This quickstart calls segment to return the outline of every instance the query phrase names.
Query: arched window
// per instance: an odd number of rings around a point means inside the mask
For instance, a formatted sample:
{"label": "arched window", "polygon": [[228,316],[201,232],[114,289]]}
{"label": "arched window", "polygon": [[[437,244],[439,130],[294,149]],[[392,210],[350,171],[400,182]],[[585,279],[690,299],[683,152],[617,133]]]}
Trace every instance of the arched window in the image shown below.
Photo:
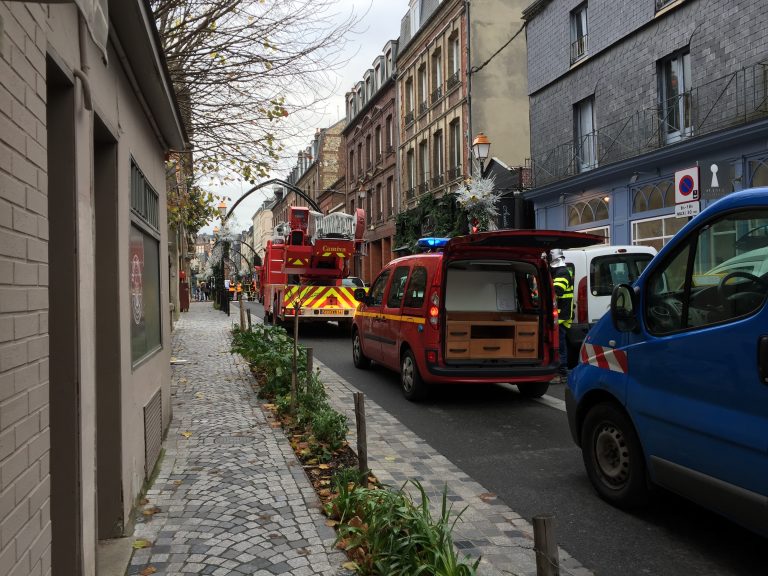
{"label": "arched window", "polygon": [[768,158],[757,160],[753,160],[749,162],[749,166],[750,178],[749,182],[750,187],[759,187],[768,186]]}
{"label": "arched window", "polygon": [[594,198],[587,201],[581,201],[573,204],[568,207],[568,226],[572,227],[603,220],[608,220],[609,217],[608,204],[604,198]]}
{"label": "arched window", "polygon": [[674,185],[673,181],[666,180],[655,183],[647,184],[641,187],[632,189],[633,204],[632,209],[632,213],[640,213],[664,208],[674,206]]}

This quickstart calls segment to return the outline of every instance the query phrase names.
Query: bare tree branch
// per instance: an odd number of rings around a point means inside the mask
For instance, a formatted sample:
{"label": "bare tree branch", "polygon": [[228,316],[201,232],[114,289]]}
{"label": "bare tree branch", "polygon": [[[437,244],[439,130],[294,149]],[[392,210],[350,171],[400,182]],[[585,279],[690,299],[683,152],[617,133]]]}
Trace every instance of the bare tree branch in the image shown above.
{"label": "bare tree branch", "polygon": [[279,157],[286,139],[306,128],[300,125],[300,112],[312,110],[332,95],[334,87],[329,73],[342,67],[346,61],[345,45],[349,34],[354,32],[360,18],[353,12],[345,16],[333,12],[334,0],[150,0],[184,119],[194,147],[195,170],[198,175],[217,176],[224,181],[236,175],[248,181],[267,175]]}

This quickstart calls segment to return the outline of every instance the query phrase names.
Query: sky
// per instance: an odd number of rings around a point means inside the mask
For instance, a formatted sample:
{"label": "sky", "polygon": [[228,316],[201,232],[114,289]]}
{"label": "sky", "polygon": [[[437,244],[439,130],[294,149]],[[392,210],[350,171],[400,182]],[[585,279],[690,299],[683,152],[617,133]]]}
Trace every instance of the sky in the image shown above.
{"label": "sky", "polygon": [[[360,19],[355,33],[349,36],[347,48],[350,55],[348,63],[335,75],[337,88],[333,96],[318,113],[304,136],[296,142],[286,144],[286,152],[294,158],[300,149],[305,148],[309,145],[317,128],[324,128],[343,118],[345,114],[345,101],[344,96],[358,81],[362,80],[365,71],[371,67],[376,57],[383,53],[384,46],[390,40],[399,37],[401,19],[408,10],[408,0],[336,0],[338,14],[347,16],[353,9]],[[252,194],[240,204],[233,215],[236,224],[232,228],[239,231],[250,227],[252,216],[271,192],[266,188]],[[232,198],[226,203],[230,206],[246,191],[252,187],[248,182],[237,182],[212,190],[217,195]],[[293,164],[273,170],[271,177],[285,178]],[[210,233],[217,222],[213,222],[200,231]]]}

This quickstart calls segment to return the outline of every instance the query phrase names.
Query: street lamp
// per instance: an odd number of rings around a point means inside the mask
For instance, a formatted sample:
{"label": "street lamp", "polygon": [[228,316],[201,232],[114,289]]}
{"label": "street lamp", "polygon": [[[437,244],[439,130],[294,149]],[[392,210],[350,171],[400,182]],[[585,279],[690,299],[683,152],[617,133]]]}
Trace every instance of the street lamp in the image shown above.
{"label": "street lamp", "polygon": [[472,144],[473,153],[480,163],[480,177],[483,178],[484,166],[484,162],[489,156],[491,142],[483,132],[480,132],[475,138]]}
{"label": "street lamp", "polygon": [[227,206],[226,202],[222,199],[220,203],[217,206],[219,214],[223,219],[226,214],[227,208]]}

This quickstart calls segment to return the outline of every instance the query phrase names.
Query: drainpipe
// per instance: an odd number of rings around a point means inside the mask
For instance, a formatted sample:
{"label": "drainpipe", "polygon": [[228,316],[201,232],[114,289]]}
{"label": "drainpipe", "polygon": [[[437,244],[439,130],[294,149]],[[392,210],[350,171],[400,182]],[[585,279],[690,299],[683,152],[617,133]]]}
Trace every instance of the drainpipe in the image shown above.
{"label": "drainpipe", "polygon": [[87,75],[90,68],[88,61],[87,50],[87,27],[82,13],[78,13],[78,37],[80,57],[80,68],[73,69],[73,75],[80,80],[82,86],[84,105],[85,109],[89,111],[93,110],[90,86]]}
{"label": "drainpipe", "polygon": [[[465,145],[465,150],[467,153],[467,167],[471,169],[473,160],[471,147],[472,133],[472,76],[471,53],[471,29],[470,6],[470,0],[464,0],[466,24],[466,68],[467,98],[467,129]],[[468,170],[468,177],[472,176],[473,170]]]}

